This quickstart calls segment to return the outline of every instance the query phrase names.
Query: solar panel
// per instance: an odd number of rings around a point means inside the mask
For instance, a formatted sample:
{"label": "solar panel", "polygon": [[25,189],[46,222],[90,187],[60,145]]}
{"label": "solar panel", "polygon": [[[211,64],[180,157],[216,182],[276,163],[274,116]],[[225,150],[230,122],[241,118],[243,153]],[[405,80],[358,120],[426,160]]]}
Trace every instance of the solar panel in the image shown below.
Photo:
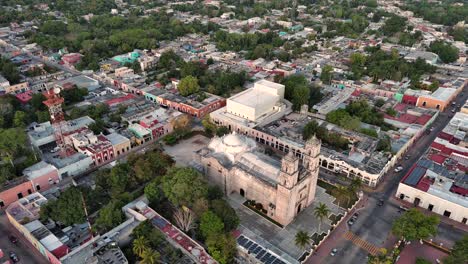
{"label": "solar panel", "polygon": [[245,248],[247,249],[254,243],[251,241],[247,241],[246,245],[245,243]]}
{"label": "solar panel", "polygon": [[254,251],[258,246],[259,245],[253,244],[249,249],[250,251]]}
{"label": "solar panel", "polygon": [[258,252],[257,257],[259,257],[263,256],[266,252],[265,250],[261,249],[259,253]]}
{"label": "solar panel", "polygon": [[253,252],[255,254],[259,254],[257,253],[261,251],[259,250],[263,250],[262,249],[261,247],[257,247]]}
{"label": "solar panel", "polygon": [[427,169],[422,167],[416,167],[405,180],[404,183],[415,187],[420,180],[425,174]]}

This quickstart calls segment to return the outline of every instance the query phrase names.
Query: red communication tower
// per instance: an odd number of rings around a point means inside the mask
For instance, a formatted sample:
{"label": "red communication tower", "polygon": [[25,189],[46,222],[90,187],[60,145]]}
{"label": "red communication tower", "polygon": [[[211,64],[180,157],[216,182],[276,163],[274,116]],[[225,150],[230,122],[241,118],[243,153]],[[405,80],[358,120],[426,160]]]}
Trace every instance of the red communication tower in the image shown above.
{"label": "red communication tower", "polygon": [[64,114],[62,108],[62,104],[64,100],[60,95],[60,88],[55,88],[47,91],[45,95],[47,99],[43,102],[48,108],[50,114],[51,122],[53,128],[56,141],[57,145],[60,150],[60,155],[63,157],[69,156],[74,153],[73,148],[65,143],[63,132],[68,131],[66,128],[69,122],[65,121]]}

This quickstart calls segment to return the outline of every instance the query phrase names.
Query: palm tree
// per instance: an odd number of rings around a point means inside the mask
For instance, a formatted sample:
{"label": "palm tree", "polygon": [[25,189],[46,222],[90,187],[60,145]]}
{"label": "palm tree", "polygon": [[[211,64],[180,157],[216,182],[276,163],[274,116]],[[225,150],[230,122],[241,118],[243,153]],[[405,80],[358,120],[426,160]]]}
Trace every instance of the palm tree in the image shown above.
{"label": "palm tree", "polygon": [[357,192],[362,186],[362,180],[359,178],[353,178],[353,179],[350,185],[350,189],[354,192]]}
{"label": "palm tree", "polygon": [[335,193],[338,199],[338,206],[342,206],[340,204],[340,200],[343,198],[347,198],[349,201],[349,191],[346,187],[341,185],[337,185]]}
{"label": "palm tree", "polygon": [[143,252],[142,259],[140,262],[142,264],[153,264],[158,263],[160,259],[160,255],[159,252],[156,251],[151,249],[147,249]]}
{"label": "palm tree", "polygon": [[302,249],[303,249],[307,248],[305,247],[311,244],[311,237],[308,233],[308,232],[300,230],[300,231],[297,232],[295,238],[295,245]]}
{"label": "palm tree", "polygon": [[319,225],[319,233],[321,229],[321,225],[322,223],[324,218],[328,217],[328,216],[330,212],[329,208],[323,203],[319,203],[319,205],[315,208],[314,209],[314,216],[318,218],[320,220]]}
{"label": "palm tree", "polygon": [[145,237],[141,236],[140,236],[133,241],[133,248],[132,248],[134,253],[139,256],[142,257],[145,251],[148,250],[148,246],[149,242]]}

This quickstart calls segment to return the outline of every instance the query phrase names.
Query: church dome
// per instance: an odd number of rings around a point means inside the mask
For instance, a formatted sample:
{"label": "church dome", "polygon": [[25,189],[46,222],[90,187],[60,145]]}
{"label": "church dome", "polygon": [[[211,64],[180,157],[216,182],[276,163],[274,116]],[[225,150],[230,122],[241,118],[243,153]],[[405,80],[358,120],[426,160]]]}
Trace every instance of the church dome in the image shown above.
{"label": "church dome", "polygon": [[212,139],[208,146],[212,150],[217,153],[223,154],[233,163],[237,154],[243,153],[254,150],[256,147],[256,142],[252,139],[234,132],[235,133],[228,134],[220,138],[216,138]]}
{"label": "church dome", "polygon": [[232,146],[240,146],[244,145],[245,141],[237,134],[236,133],[232,133],[232,134],[225,135],[222,139],[222,140],[225,145]]}

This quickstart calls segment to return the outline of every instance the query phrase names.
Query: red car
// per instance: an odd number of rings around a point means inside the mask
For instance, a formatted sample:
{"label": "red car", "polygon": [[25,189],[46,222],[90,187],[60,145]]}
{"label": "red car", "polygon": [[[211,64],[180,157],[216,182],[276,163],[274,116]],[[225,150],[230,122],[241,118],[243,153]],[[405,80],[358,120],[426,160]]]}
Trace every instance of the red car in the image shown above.
{"label": "red car", "polygon": [[10,235],[9,238],[10,241],[14,244],[15,244],[19,241],[18,240],[15,236]]}

